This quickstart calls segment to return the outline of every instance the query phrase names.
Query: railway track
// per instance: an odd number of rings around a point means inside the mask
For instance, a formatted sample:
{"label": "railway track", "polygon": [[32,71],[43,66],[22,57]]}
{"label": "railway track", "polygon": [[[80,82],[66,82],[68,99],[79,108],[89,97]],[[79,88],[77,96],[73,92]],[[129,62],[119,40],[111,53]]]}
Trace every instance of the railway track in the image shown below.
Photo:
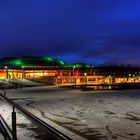
{"label": "railway track", "polygon": [[72,140],[72,139],[59,131],[53,127],[42,120],[31,113],[19,105],[8,98],[4,96],[1,94],[0,95],[0,96],[12,106],[14,107],[22,113],[26,118],[30,120],[36,124],[37,124],[44,129],[46,137],[46,138],[42,140]]}

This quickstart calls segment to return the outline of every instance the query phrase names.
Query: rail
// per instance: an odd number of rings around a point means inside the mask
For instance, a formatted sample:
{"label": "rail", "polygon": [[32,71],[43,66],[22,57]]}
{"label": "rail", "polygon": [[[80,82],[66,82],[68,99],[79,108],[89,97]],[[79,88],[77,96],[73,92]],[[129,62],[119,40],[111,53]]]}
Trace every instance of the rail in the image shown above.
{"label": "rail", "polygon": [[45,128],[49,135],[50,135],[56,139],[54,140],[72,140],[72,139],[59,131],[53,127],[42,120],[25,109],[16,103],[11,100],[5,96],[1,94],[0,96],[9,103],[21,112],[24,116],[37,123],[44,128]]}
{"label": "rail", "polygon": [[0,113],[0,126],[2,135],[5,137],[5,140],[12,140],[12,131],[6,122],[2,115]]}

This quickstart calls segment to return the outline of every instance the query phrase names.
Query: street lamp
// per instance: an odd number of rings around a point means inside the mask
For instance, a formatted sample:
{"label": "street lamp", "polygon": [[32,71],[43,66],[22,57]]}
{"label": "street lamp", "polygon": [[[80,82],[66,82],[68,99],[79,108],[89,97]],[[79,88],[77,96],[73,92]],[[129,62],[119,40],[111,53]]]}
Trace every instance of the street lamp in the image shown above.
{"label": "street lamp", "polygon": [[75,86],[76,84],[76,78],[74,77],[75,75],[75,71],[74,73],[75,68],[75,64],[73,67],[73,78]]}
{"label": "street lamp", "polygon": [[9,67],[5,66],[6,78],[6,79],[10,79],[8,77],[8,68]]}
{"label": "street lamp", "polygon": [[73,67],[73,77],[74,75],[75,64]]}
{"label": "street lamp", "polygon": [[135,82],[135,73],[133,76],[134,81],[133,79],[134,84]]}
{"label": "street lamp", "polygon": [[109,84],[112,84],[112,77],[113,76],[109,75]]}
{"label": "street lamp", "polygon": [[128,82],[131,82],[132,73],[131,75],[129,72],[128,77]]}
{"label": "street lamp", "polygon": [[85,83],[87,83],[87,78],[86,80],[87,73],[84,73],[85,79]]}
{"label": "street lamp", "polygon": [[24,66],[22,66],[22,79],[24,79]]}
{"label": "street lamp", "polygon": [[93,65],[91,65],[91,77],[93,74]]}

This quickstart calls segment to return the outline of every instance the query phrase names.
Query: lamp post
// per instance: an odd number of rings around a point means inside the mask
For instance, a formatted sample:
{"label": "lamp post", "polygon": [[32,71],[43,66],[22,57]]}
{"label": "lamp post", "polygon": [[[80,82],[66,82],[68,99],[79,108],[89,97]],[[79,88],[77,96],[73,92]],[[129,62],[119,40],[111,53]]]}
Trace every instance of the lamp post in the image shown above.
{"label": "lamp post", "polygon": [[87,84],[87,77],[86,79],[87,73],[84,73],[85,79],[85,84]]}
{"label": "lamp post", "polygon": [[112,84],[112,77],[113,76],[109,75],[109,84]]}
{"label": "lamp post", "polygon": [[5,67],[6,79],[9,79],[8,74],[8,67],[6,65]]}
{"label": "lamp post", "polygon": [[75,64],[73,67],[73,76],[74,76]]}
{"label": "lamp post", "polygon": [[132,82],[131,81],[132,74],[130,72],[128,75],[128,82]]}
{"label": "lamp post", "polygon": [[93,65],[91,65],[91,76],[93,76]]}
{"label": "lamp post", "polygon": [[76,80],[74,76],[75,74],[75,70],[74,72],[75,68],[75,64],[73,67],[73,75],[74,85],[76,82]]}
{"label": "lamp post", "polygon": [[24,66],[22,66],[22,79],[24,79]]}
{"label": "lamp post", "polygon": [[134,84],[135,82],[135,73],[133,76],[134,81],[133,79]]}

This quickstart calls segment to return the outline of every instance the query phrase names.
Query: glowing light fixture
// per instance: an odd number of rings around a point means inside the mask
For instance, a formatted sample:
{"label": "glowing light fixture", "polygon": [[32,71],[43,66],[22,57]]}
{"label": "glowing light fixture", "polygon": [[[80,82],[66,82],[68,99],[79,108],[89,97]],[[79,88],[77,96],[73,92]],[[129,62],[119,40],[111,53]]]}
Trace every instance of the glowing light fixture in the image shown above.
{"label": "glowing light fixture", "polygon": [[49,57],[44,57],[45,60],[49,61],[53,61],[53,59]]}
{"label": "glowing light fixture", "polygon": [[65,63],[61,60],[58,61],[61,65],[65,65]]}
{"label": "glowing light fixture", "polygon": [[20,59],[16,59],[18,60],[14,60],[10,62],[11,65],[20,66],[24,65],[23,64],[22,60]]}

